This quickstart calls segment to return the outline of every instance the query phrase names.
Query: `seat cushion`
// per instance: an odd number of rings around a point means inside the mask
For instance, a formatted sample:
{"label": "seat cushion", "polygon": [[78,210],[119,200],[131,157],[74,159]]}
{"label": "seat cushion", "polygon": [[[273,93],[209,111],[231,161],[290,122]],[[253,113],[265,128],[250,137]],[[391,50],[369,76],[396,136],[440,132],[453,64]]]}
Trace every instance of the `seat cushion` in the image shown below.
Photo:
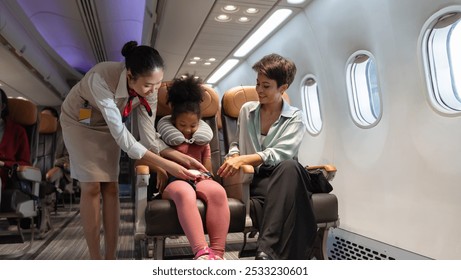
{"label": "seat cushion", "polygon": [[[148,202],[145,213],[146,227],[146,236],[172,235],[183,235],[184,233],[178,219],[176,207],[172,200],[155,199]],[[244,230],[246,213],[244,204],[239,200],[231,198],[228,198],[228,202],[231,216],[230,221],[229,232],[241,232]],[[203,222],[205,225],[205,220],[206,206],[201,200],[197,200],[197,205]],[[204,226],[205,232],[207,228]]]}
{"label": "seat cushion", "polygon": [[313,210],[317,223],[322,223],[333,222],[338,220],[338,202],[337,198],[334,194],[328,193],[316,193],[312,195]]}

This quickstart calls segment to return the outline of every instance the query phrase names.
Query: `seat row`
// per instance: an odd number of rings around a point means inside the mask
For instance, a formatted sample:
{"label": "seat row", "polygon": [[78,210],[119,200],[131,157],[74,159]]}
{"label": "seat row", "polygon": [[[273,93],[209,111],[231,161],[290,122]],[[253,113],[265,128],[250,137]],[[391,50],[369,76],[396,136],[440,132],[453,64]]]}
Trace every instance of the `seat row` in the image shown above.
{"label": "seat row", "polygon": [[[179,222],[175,206],[172,201],[159,199],[152,199],[148,189],[150,173],[154,170],[149,170],[149,166],[140,165],[136,167],[135,194],[135,247],[137,258],[143,258],[165,259],[166,238],[174,236],[185,235]],[[221,156],[226,153],[221,149],[228,149],[230,143],[235,137],[239,110],[245,102],[259,100],[254,86],[241,86],[233,88],[225,92],[220,103],[218,94],[211,88],[204,85],[205,96],[201,104],[202,114],[202,119],[209,124],[215,136],[210,143],[212,153],[213,175],[225,159]],[[257,231],[250,216],[250,197],[249,186],[252,180],[254,171],[252,166],[243,166],[238,174],[224,180],[220,178],[213,178],[222,184],[226,190],[231,215],[229,233],[242,233],[242,247],[238,257],[246,257],[255,252],[249,252],[246,248],[248,237],[254,236]],[[337,197],[331,193],[316,193],[311,196],[318,229],[312,257],[323,259],[327,258],[327,247],[328,229],[339,226],[338,205]],[[164,83],[159,90],[158,96],[157,119],[170,114],[171,110],[167,103],[168,83]],[[305,167],[309,172],[316,173],[321,172],[328,180],[332,180],[336,173],[336,168],[331,165]],[[197,205],[206,231],[206,205],[197,198]],[[284,98],[289,101],[288,95],[284,92]],[[223,135],[221,144],[219,134]]]}
{"label": "seat row", "polygon": [[[39,113],[36,105],[32,102],[25,99],[8,97],[9,118],[16,123],[24,127],[26,132],[30,148],[30,157],[31,166],[21,166],[17,167],[17,179],[26,182],[30,182],[31,190],[24,199],[17,199],[19,190],[7,185],[2,193],[2,202],[0,214],[0,219],[7,220],[9,224],[15,225],[16,230],[12,232],[11,228],[2,230],[1,237],[8,241],[3,243],[15,242],[28,242],[27,246],[21,247],[21,250],[7,255],[1,255],[1,257],[12,258],[20,256],[27,252],[32,246],[37,230],[39,238],[43,238],[52,230],[52,226],[50,216],[50,212],[56,202],[56,191],[59,187],[59,183],[63,175],[63,171],[54,165],[58,126],[58,120],[53,116],[43,113]],[[30,239],[25,241],[23,230],[25,229],[30,230]],[[5,204],[12,204],[13,208]],[[15,235],[18,238],[10,238]]]}

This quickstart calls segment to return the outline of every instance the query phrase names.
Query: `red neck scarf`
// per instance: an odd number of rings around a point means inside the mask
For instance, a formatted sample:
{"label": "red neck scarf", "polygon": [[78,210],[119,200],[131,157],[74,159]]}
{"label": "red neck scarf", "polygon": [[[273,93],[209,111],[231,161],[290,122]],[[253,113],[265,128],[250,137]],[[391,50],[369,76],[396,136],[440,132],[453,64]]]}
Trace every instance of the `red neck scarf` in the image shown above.
{"label": "red neck scarf", "polygon": [[128,101],[123,111],[122,116],[122,122],[125,122],[127,119],[132,110],[132,102],[135,97],[138,97],[141,104],[144,106],[150,117],[152,116],[152,111],[150,107],[150,106],[145,98],[136,93],[133,89],[130,88],[128,89],[129,97]]}

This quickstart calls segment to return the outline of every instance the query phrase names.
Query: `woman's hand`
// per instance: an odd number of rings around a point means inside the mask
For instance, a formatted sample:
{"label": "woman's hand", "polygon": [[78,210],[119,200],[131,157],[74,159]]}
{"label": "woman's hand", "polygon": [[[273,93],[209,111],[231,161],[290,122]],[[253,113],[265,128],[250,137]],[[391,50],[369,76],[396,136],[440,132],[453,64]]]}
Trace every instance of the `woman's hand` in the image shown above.
{"label": "woman's hand", "polygon": [[181,164],[187,168],[189,169],[193,169],[198,170],[202,172],[206,172],[210,171],[206,169],[204,165],[194,158],[187,155],[183,154],[184,157],[182,159]]}
{"label": "woman's hand", "polygon": [[235,154],[225,159],[225,161],[217,171],[217,175],[223,178],[225,178],[231,176],[235,174],[239,171],[240,167],[240,166],[245,163],[241,160],[241,157],[237,154]]}
{"label": "woman's hand", "polygon": [[208,170],[197,160],[189,156],[171,148],[167,148],[161,152],[162,157],[166,158],[178,163],[183,166],[187,169],[193,169],[198,170],[202,172],[207,172]]}
{"label": "woman's hand", "polygon": [[195,180],[198,176],[194,174],[184,167],[177,163],[169,160],[165,160],[166,162],[165,166],[162,166],[169,174],[177,178],[185,180]]}
{"label": "woman's hand", "polygon": [[180,179],[187,180],[195,180],[197,176],[191,173],[189,170],[177,163],[168,159],[162,157],[149,151],[148,150],[141,160],[137,160],[138,164],[146,164],[152,169],[157,170],[162,169],[171,175]]}

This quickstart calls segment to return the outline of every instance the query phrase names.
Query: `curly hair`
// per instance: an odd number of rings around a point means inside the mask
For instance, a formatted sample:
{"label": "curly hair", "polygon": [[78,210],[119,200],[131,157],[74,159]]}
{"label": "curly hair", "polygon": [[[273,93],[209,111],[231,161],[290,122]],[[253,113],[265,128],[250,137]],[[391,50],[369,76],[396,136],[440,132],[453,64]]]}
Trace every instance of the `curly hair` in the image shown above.
{"label": "curly hair", "polygon": [[172,121],[174,121],[179,114],[187,112],[191,112],[196,114],[200,119],[201,115],[200,104],[203,99],[203,89],[202,85],[203,83],[201,79],[189,74],[183,75],[183,77],[174,79],[173,83],[168,89],[168,98],[167,102],[172,106]]}

